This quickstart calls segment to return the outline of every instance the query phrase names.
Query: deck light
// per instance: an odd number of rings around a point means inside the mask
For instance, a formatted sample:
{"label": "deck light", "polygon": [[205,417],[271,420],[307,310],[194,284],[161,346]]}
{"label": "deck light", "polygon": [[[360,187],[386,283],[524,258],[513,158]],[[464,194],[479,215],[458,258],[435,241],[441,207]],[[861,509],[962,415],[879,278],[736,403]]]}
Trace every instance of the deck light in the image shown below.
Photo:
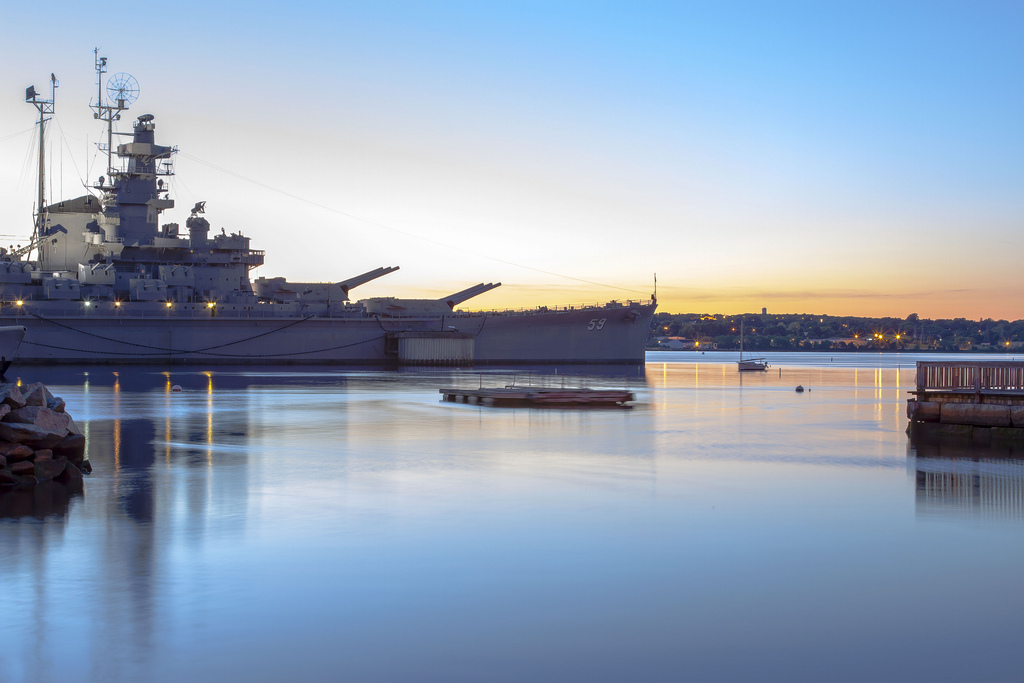
{"label": "deck light", "polygon": [[91,302],[89,301],[85,301],[84,304],[85,307],[87,307],[91,306]]}
{"label": "deck light", "polygon": [[22,300],[19,300],[15,302],[17,306],[21,306],[23,305],[23,301]]}
{"label": "deck light", "polygon": [[120,307],[121,303],[120,301],[115,301],[114,304],[115,307]]}
{"label": "deck light", "polygon": [[209,308],[213,308],[215,304],[213,302],[209,302],[208,304],[207,302],[207,307]]}
{"label": "deck light", "polygon": [[170,301],[166,302],[166,306],[167,308],[171,308],[172,306],[172,302],[168,302]]}

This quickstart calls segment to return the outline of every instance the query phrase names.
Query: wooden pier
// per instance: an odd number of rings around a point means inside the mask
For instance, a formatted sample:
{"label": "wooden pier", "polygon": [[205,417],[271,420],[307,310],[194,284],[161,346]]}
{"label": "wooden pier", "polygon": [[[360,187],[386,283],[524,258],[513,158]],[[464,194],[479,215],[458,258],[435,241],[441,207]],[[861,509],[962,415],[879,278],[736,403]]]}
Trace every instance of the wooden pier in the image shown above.
{"label": "wooden pier", "polygon": [[943,362],[919,361],[917,365],[917,378],[916,389],[907,404],[907,415],[910,421],[909,431],[923,432],[940,436],[950,436],[984,442],[991,440],[1024,440],[1024,362],[1010,361],[947,361]]}
{"label": "wooden pier", "polygon": [[629,408],[628,402],[635,400],[633,393],[625,390],[612,390],[577,388],[556,388],[508,386],[504,388],[489,388],[467,389],[444,388],[439,390],[444,401],[487,406],[575,407],[607,407]]}

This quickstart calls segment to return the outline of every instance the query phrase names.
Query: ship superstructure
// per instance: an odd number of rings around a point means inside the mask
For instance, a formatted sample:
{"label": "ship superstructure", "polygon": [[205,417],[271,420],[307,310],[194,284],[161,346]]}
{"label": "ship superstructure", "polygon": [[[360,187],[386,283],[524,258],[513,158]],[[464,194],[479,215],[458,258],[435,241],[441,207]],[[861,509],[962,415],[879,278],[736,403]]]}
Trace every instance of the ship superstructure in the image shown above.
{"label": "ship superstructure", "polygon": [[[283,278],[251,278],[251,270],[264,264],[265,252],[250,248],[250,239],[239,232],[212,234],[204,201],[194,205],[184,227],[160,220],[164,211],[175,206],[166,179],[173,175],[175,147],[157,144],[155,116],[145,113],[134,120],[131,134],[116,133],[113,126],[137,96],[138,86],[128,74],[116,74],[108,83],[105,101],[102,86],[107,59],[96,56],[98,95],[93,112],[106,126],[108,170],[82,197],[45,204],[42,181],[32,240],[23,248],[0,251],[0,324],[22,324],[29,328],[21,349],[20,361],[107,362],[191,362],[482,363],[547,363],[640,362],[655,302],[614,302],[601,306],[509,312],[463,312],[455,307],[501,284],[481,283],[440,299],[373,298],[352,302],[350,290],[399,269],[395,266],[379,267],[334,283],[292,283]],[[41,100],[31,87],[25,97],[40,110],[40,139],[54,100]],[[113,144],[115,135],[129,140]]]}

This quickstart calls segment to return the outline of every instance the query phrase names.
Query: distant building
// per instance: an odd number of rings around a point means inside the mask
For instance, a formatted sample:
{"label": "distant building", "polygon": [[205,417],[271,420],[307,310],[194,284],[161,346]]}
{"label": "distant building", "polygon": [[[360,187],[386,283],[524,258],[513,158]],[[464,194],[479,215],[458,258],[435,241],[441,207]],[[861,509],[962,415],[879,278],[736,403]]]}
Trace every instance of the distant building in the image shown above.
{"label": "distant building", "polygon": [[762,315],[767,315],[767,309],[768,308],[764,307],[762,309]]}
{"label": "distant building", "polygon": [[701,342],[697,340],[683,337],[671,337],[663,336],[657,338],[659,348],[670,350],[692,350],[705,349],[712,350],[718,346],[711,342]]}

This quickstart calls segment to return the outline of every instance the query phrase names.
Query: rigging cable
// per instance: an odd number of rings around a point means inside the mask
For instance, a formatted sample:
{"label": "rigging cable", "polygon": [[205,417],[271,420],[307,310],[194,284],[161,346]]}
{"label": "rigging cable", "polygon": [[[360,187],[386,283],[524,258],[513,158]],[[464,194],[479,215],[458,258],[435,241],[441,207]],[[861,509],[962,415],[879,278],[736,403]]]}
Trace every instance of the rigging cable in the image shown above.
{"label": "rigging cable", "polygon": [[[254,340],[286,329],[307,321],[316,317],[311,315],[274,329],[242,339],[193,350],[173,349],[150,345],[135,343],[103,336],[73,327],[30,311],[26,312],[41,321],[50,323],[60,327],[105,341],[159,351],[159,354],[134,354],[138,355],[158,355],[178,353],[184,354],[195,353],[208,353],[213,350]],[[210,354],[214,355],[226,355],[224,354]]]}
{"label": "rigging cable", "polygon": [[35,126],[28,128],[18,132],[10,134],[6,136],[0,138],[0,142],[4,142],[34,130]]}
{"label": "rigging cable", "polygon": [[311,200],[254,179],[201,159],[190,154],[179,151],[179,154],[191,160],[231,176],[307,204],[369,225],[387,230],[448,249],[512,266],[552,276],[601,287],[614,289],[646,295],[646,293],[638,290],[584,279],[538,268],[475,252],[459,247],[425,237],[421,235],[363,218]]}
{"label": "rigging cable", "polygon": [[[196,351],[194,352],[167,350],[163,352],[150,353],[134,352],[116,352],[117,357],[133,356],[138,357],[150,357],[163,356],[178,353],[186,354],[191,353],[202,353],[208,355],[226,358],[281,358],[324,353],[360,345],[384,339],[386,335],[336,346],[306,351],[299,351],[271,354],[234,354]],[[40,342],[24,341],[22,343],[51,349],[81,353],[92,353],[113,355],[114,352],[91,349],[83,349],[45,344]]]}
{"label": "rigging cable", "polygon": [[[63,147],[66,148],[69,156],[75,169],[76,174],[82,182],[84,187],[88,188],[87,182],[87,178],[83,177],[70,147],[67,142],[67,137],[63,130],[59,119],[54,114],[53,119],[57,124],[57,126],[61,133],[61,139],[63,143]],[[61,162],[63,162],[63,153],[61,157]]]}

